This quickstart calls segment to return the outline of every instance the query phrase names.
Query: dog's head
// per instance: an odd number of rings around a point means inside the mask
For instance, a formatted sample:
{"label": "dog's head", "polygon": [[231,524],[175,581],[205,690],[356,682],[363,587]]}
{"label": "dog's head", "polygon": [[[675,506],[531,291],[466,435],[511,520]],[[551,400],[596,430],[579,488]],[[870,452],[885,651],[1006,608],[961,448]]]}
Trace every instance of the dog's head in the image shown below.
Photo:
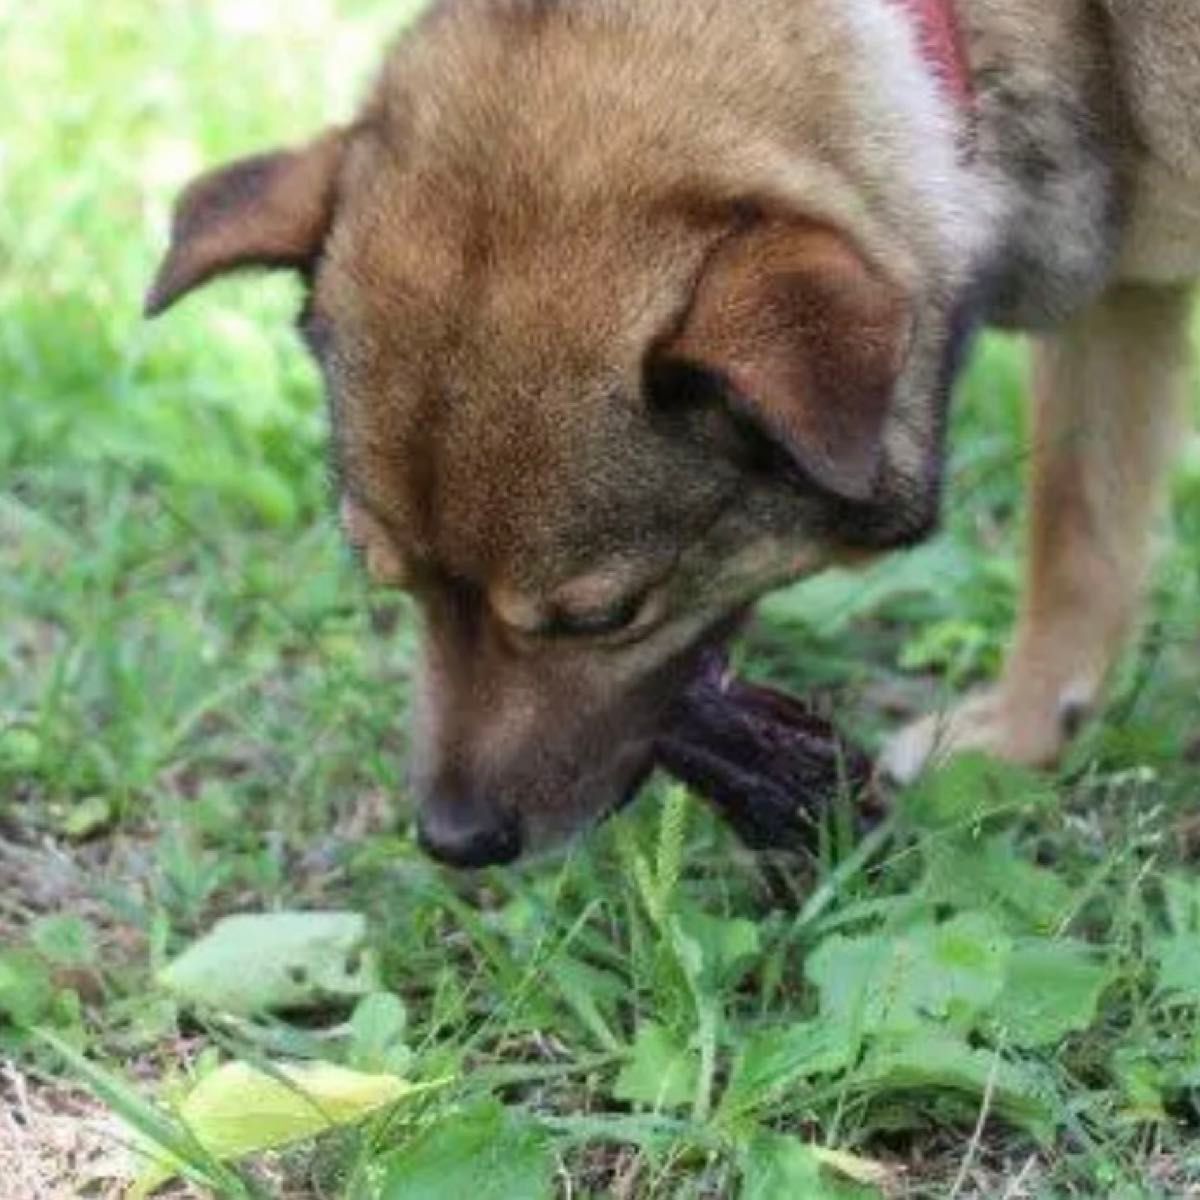
{"label": "dog's head", "polygon": [[934,506],[949,323],[824,213],[819,217],[770,187],[751,188],[734,142],[654,107],[636,90],[588,94],[579,63],[495,40],[469,44],[455,36],[440,57],[398,53],[361,121],[302,148],[235,164],[196,181],[179,202],[171,249],[148,303],[154,313],[219,273],[251,265],[296,268],[309,284],[301,330],[328,380],[344,526],[376,579],[409,589],[424,614],[424,646],[415,717],[413,772],[424,843],[440,859],[469,867],[503,861],[558,840],[621,805],[645,778],[665,712],[703,654],[763,592],[842,557],[911,539],[927,528]]}

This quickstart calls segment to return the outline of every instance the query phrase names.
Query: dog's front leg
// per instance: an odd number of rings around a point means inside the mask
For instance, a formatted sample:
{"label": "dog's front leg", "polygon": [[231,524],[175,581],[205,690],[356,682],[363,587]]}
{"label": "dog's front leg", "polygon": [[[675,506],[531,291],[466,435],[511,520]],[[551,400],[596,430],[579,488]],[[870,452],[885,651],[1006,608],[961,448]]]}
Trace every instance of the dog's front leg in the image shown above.
{"label": "dog's front leg", "polygon": [[1095,707],[1106,677],[1136,620],[1149,560],[1150,533],[1160,500],[1161,484],[1177,435],[1186,378],[1190,288],[1120,286],[1035,349],[1031,502],[1027,578],[1020,619],[1012,650],[1000,683],[947,713],[931,715],[896,736],[885,755],[884,768],[901,781],[914,777],[928,761],[962,749],[982,749],[1008,760],[1032,766],[1052,765],[1073,732]]}

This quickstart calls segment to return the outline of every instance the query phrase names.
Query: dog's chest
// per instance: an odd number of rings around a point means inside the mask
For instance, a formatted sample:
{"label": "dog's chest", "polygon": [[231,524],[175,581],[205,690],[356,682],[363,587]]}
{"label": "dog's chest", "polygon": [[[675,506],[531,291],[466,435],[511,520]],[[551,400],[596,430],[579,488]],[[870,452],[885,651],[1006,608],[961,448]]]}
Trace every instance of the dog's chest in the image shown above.
{"label": "dog's chest", "polygon": [[1119,265],[1119,276],[1126,281],[1146,283],[1183,283],[1200,278],[1200,163],[1196,163],[1196,170],[1185,176],[1154,160],[1144,166],[1135,182],[1131,218],[1122,249]]}

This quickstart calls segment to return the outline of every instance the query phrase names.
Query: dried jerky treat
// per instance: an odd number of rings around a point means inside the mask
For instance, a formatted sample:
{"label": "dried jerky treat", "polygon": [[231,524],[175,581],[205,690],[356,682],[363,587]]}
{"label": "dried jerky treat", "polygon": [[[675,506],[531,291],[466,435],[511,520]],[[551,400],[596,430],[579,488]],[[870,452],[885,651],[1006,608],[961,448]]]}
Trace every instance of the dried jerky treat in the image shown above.
{"label": "dried jerky treat", "polygon": [[815,715],[803,702],[776,690],[740,682],[729,671],[723,655],[714,652],[674,709],[665,734],[659,740],[657,750],[659,765],[714,803],[749,849],[794,852],[812,847],[820,815],[841,791],[862,794],[872,775],[872,765],[867,756],[841,739],[829,722]]}

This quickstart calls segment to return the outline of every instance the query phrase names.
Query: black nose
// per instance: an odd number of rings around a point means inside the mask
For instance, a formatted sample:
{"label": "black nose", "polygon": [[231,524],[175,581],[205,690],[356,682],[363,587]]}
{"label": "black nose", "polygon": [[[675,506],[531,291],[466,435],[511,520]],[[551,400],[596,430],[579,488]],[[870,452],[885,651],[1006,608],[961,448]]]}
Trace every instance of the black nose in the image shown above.
{"label": "black nose", "polygon": [[434,859],[447,866],[470,870],[509,864],[520,856],[523,846],[519,821],[511,814],[498,813],[446,818],[438,816],[435,812],[423,812],[418,821],[418,842],[422,849]]}

